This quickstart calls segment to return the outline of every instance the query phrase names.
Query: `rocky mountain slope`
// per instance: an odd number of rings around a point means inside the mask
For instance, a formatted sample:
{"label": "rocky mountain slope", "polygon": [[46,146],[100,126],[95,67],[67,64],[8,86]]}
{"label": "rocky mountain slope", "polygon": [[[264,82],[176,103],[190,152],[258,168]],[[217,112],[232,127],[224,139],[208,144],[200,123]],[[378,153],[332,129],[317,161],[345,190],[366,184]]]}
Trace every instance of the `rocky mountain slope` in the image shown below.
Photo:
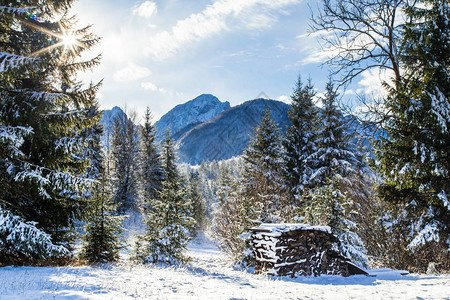
{"label": "rocky mountain slope", "polygon": [[243,149],[247,146],[254,128],[258,126],[267,106],[271,110],[273,119],[277,122],[283,131],[289,123],[287,112],[290,106],[282,102],[274,100],[256,99],[231,108],[223,112],[211,120],[199,124],[188,131],[176,140],[180,161],[192,164],[198,164],[206,160],[221,160],[230,158],[242,154]]}
{"label": "rocky mountain slope", "polygon": [[[175,107],[155,123],[160,139],[164,137],[166,129],[171,127],[172,137],[176,143],[179,161],[195,165],[204,161],[223,160],[240,155],[247,146],[254,129],[260,122],[267,106],[271,111],[273,118],[283,133],[290,124],[288,116],[289,105],[280,101],[264,99],[258,99],[247,101],[237,106],[230,108],[229,102],[222,102],[212,95],[205,94]],[[112,133],[112,127],[113,119],[124,114],[120,108],[115,107],[111,110],[105,110],[102,121],[106,131]],[[354,117],[346,116],[346,120],[350,126],[349,130],[352,135],[362,134],[371,135],[371,129],[361,129],[358,122]],[[364,140],[364,145],[369,146],[368,140]],[[353,142],[357,143],[356,137]]]}
{"label": "rocky mountain slope", "polygon": [[118,118],[122,118],[126,116],[124,112],[120,107],[116,106],[109,110],[105,110],[101,119],[100,122],[104,127],[104,133],[102,139],[102,141],[105,146],[109,146],[109,142],[108,141],[113,133],[113,130],[114,120]]}
{"label": "rocky mountain slope", "polygon": [[203,94],[183,104],[178,105],[161,117],[161,119],[155,123],[156,130],[160,141],[163,137],[169,127],[172,135],[180,135],[178,132],[183,130],[187,125],[190,129],[192,125],[207,121],[213,118],[224,111],[230,108],[229,102],[222,102],[215,96],[208,94]]}

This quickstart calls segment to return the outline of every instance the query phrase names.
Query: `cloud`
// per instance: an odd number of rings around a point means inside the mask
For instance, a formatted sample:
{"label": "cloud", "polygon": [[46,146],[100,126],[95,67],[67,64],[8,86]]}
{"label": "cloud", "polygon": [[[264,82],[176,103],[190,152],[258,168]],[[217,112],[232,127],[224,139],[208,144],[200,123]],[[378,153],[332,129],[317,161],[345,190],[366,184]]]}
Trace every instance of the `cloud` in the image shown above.
{"label": "cloud", "polygon": [[158,89],[158,87],[154,84],[151,82],[142,82],[140,86],[146,90],[157,91]]}
{"label": "cloud", "polygon": [[284,102],[289,104],[290,102],[290,97],[285,95],[282,95],[278,97],[277,96],[276,100]]}
{"label": "cloud", "polygon": [[324,38],[330,36],[331,32],[320,30],[321,31],[307,33],[299,35],[296,38],[301,41],[302,51],[306,57],[300,61],[302,65],[322,63],[326,62],[330,57],[336,57],[339,53],[339,49],[331,46],[323,47],[320,45],[319,41]]}
{"label": "cloud", "polygon": [[133,81],[144,78],[150,75],[151,73],[149,69],[145,67],[139,66],[133,63],[129,62],[127,66],[124,68],[114,73],[113,77],[115,81],[120,82],[126,82]]}
{"label": "cloud", "polygon": [[150,82],[142,82],[141,85],[142,88],[146,90],[154,91],[165,92],[165,89],[161,88],[158,88],[154,83]]}
{"label": "cloud", "polygon": [[152,16],[157,13],[157,7],[155,2],[151,1],[146,1],[144,2],[133,10],[133,14],[136,15],[146,18],[150,18]]}
{"label": "cloud", "polygon": [[272,12],[291,4],[299,3],[303,0],[216,0],[213,4],[209,5],[202,11],[198,13],[192,14],[185,19],[179,21],[170,30],[158,32],[149,42],[146,53],[156,59],[161,60],[175,54],[188,45],[220,34],[235,29],[239,30],[246,29],[250,30],[270,28],[277,19]]}
{"label": "cloud", "polygon": [[365,71],[361,74],[362,78],[358,83],[362,88],[357,89],[356,92],[358,94],[363,93],[371,96],[375,98],[382,98],[386,96],[386,91],[382,83],[386,82],[389,84],[393,84],[391,79],[393,76],[392,71],[385,69],[372,69]]}

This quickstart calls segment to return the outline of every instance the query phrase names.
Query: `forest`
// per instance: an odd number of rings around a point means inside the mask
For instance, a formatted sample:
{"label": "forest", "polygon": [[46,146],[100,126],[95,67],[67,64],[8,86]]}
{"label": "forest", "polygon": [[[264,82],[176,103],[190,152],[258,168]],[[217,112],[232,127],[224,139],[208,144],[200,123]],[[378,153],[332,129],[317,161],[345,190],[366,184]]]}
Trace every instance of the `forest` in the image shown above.
{"label": "forest", "polygon": [[[93,265],[120,260],[121,251],[125,248],[133,249],[129,260],[139,264],[161,263],[171,265],[188,263],[190,259],[186,252],[187,243],[200,233],[209,232],[219,246],[237,265],[252,266],[248,229],[263,223],[304,223],[316,226],[329,226],[340,242],[338,251],[363,268],[386,267],[424,273],[430,271],[449,272],[450,265],[450,6],[447,0],[346,0],[342,1],[322,0],[320,14],[311,16],[313,33],[322,34],[322,44],[334,51],[327,63],[331,71],[325,92],[318,95],[312,79],[299,75],[290,99],[289,119],[291,124],[283,135],[267,109],[242,155],[226,161],[205,162],[196,166],[178,163],[176,147],[169,132],[158,142],[150,105],[146,108],[144,120],[138,120],[132,111],[113,121],[111,130],[106,130],[100,121],[103,113],[96,96],[103,82],[79,82],[78,73],[95,69],[101,62],[101,55],[86,59],[86,53],[100,41],[90,26],[80,28],[70,12],[74,0],[0,0],[0,266],[17,265]],[[365,107],[362,113],[352,116],[369,131],[352,131],[347,117],[349,113],[341,102],[343,90],[361,71],[374,68],[388,69],[393,75],[391,81],[383,83],[387,95],[381,99],[357,98]],[[131,216],[137,216],[143,226],[141,232],[133,233],[124,225]],[[397,24],[395,15],[404,15],[405,23]],[[361,136],[360,132],[372,132],[370,136]],[[135,234],[132,242],[126,238]]]}

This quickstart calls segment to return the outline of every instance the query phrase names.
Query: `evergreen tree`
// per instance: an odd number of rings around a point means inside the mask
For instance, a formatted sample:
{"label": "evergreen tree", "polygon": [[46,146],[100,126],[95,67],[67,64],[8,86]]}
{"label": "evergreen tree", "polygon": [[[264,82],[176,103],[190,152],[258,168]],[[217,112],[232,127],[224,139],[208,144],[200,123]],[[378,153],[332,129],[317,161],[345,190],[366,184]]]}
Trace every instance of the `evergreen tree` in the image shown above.
{"label": "evergreen tree", "polygon": [[23,219],[0,207],[0,267],[2,265],[32,263],[43,259],[64,257],[68,255],[69,251],[64,247],[60,245],[55,245],[49,235],[36,227],[36,224],[32,222],[25,222]]}
{"label": "evergreen tree", "polygon": [[355,206],[351,198],[346,196],[342,191],[341,182],[338,178],[326,179],[322,186],[310,190],[308,195],[311,202],[304,210],[308,222],[315,225],[329,226],[334,234],[340,239],[339,247],[340,253],[350,258],[354,262],[362,267],[367,268],[368,264],[367,252],[361,239],[357,233],[358,228],[355,222],[354,210]]}
{"label": "evergreen tree", "polygon": [[244,151],[243,158],[245,164],[243,176],[244,196],[246,202],[249,209],[249,218],[258,222],[265,223],[282,222],[287,220],[289,207],[283,181],[282,159],[284,154],[283,150],[280,130],[277,124],[272,120],[270,111],[267,107],[265,113],[258,127],[256,127],[246,150]]}
{"label": "evergreen tree", "polygon": [[87,154],[90,161],[90,166],[87,171],[87,178],[96,179],[97,183],[87,196],[89,205],[85,217],[87,224],[85,227],[85,234],[83,237],[83,246],[79,254],[80,258],[90,263],[102,263],[119,260],[119,252],[123,247],[123,242],[121,237],[123,217],[114,216],[115,208],[112,203],[112,199],[113,195],[110,191],[109,184],[105,179],[104,159],[103,158],[100,139],[103,134],[103,126],[100,124],[96,124],[91,131],[89,142],[89,150]]}
{"label": "evergreen tree", "polygon": [[345,120],[341,112],[337,107],[337,99],[338,95],[335,90],[331,81],[327,83],[325,94],[322,100],[323,107],[317,117],[321,126],[317,133],[316,142],[316,151],[309,156],[307,160],[311,163],[312,175],[306,180],[311,187],[323,185],[326,179],[332,179],[337,176],[343,179],[350,176],[355,172],[355,168],[357,164],[357,158],[355,152],[350,143],[351,137],[348,132],[348,128]]}
{"label": "evergreen tree", "polygon": [[241,235],[247,232],[246,228],[250,227],[255,224],[250,222],[248,216],[248,211],[242,198],[242,192],[239,184],[233,177],[229,168],[225,167],[221,171],[219,179],[219,188],[216,194],[218,202],[214,212],[213,227],[213,232],[215,233],[220,248],[234,260],[244,262],[248,261],[248,253],[244,252],[247,248],[245,239],[241,239]]}
{"label": "evergreen tree", "polygon": [[94,190],[89,202],[89,209],[87,212],[87,224],[85,228],[85,234],[83,240],[82,248],[79,255],[81,259],[85,260],[90,263],[104,263],[119,260],[119,251],[125,246],[121,235],[123,231],[122,225],[123,221],[123,217],[114,215],[116,209],[112,202],[112,193],[108,191],[108,185],[102,178]]}
{"label": "evergreen tree", "polygon": [[31,1],[1,1],[0,12],[1,51],[0,56],[0,173],[1,206],[26,222],[37,222],[37,228],[50,234],[56,243],[68,242],[67,232],[75,219],[80,218],[85,204],[81,194],[91,181],[79,176],[83,174],[89,162],[77,156],[86,148],[86,136],[82,132],[97,122],[100,117],[90,118],[90,108],[95,105],[95,94],[100,84],[85,87],[76,81],[77,72],[88,70],[99,63],[99,57],[86,61],[81,60],[81,55],[97,43],[98,39],[91,32],[90,27],[75,29],[76,23],[73,18],[68,18],[72,1]]}
{"label": "evergreen tree", "polygon": [[404,239],[405,246],[412,251],[424,251],[416,256],[427,258],[416,261],[415,266],[424,272],[429,261],[442,262],[442,267],[448,269],[450,236],[450,206],[449,202],[450,188],[449,156],[450,142],[450,61],[450,8],[447,0],[428,1],[424,0],[414,6],[406,8],[406,12],[410,19],[406,24],[402,42],[405,46],[404,54],[401,58],[405,71],[403,77],[390,92],[386,104],[386,110],[390,112],[390,117],[384,125],[386,135],[375,145],[377,161],[375,166],[380,175],[386,180],[379,186],[380,197],[392,204],[398,217],[394,223]]}
{"label": "evergreen tree", "polygon": [[345,179],[338,182],[339,190],[345,197],[347,204],[348,202],[347,211],[351,213],[346,216],[356,224],[356,228],[351,228],[362,240],[372,267],[394,266],[390,263],[396,260],[392,250],[397,247],[392,243],[390,234],[386,230],[385,225],[391,223],[391,220],[387,220],[385,216],[389,216],[387,204],[378,198],[375,187],[378,180],[379,180],[374,172],[368,168],[365,157],[374,155],[359,145],[355,152],[357,163],[354,170]]}
{"label": "evergreen tree", "polygon": [[291,97],[291,108],[288,113],[291,125],[287,130],[286,137],[284,141],[285,153],[284,162],[285,160],[285,179],[295,202],[301,201],[302,194],[312,173],[312,168],[311,163],[308,159],[316,150],[316,138],[317,126],[316,122],[317,110],[313,102],[314,93],[311,81],[306,85],[302,82],[299,76],[293,95]]}
{"label": "evergreen tree", "polygon": [[192,236],[196,235],[201,231],[205,230],[207,226],[206,209],[206,202],[203,196],[201,184],[200,175],[197,171],[190,171],[189,178],[187,186],[187,197],[192,204],[193,217],[195,221],[195,224],[192,229],[193,229]]}
{"label": "evergreen tree", "polygon": [[113,128],[112,147],[112,155],[114,159],[114,186],[115,192],[114,199],[114,203],[117,204],[117,209],[119,214],[124,214],[131,210],[137,210],[137,192],[138,168],[139,164],[138,160],[140,147],[139,146],[139,135],[137,126],[135,124],[135,114],[131,112],[130,119],[127,115],[125,109],[125,113],[114,120]]}
{"label": "evergreen tree", "polygon": [[159,261],[170,264],[186,261],[188,259],[183,253],[190,238],[189,233],[195,222],[192,216],[192,208],[191,203],[187,199],[176,164],[177,160],[173,142],[170,137],[170,132],[168,131],[162,145],[162,152],[161,156],[164,179],[157,197],[152,200],[147,216],[146,227],[146,232],[139,239],[136,245],[136,255],[137,259],[144,263],[152,262],[155,263]]}
{"label": "evergreen tree", "polygon": [[352,187],[350,183],[355,174],[358,161],[355,151],[351,147],[347,126],[342,114],[338,109],[336,102],[338,96],[331,81],[327,84],[325,94],[322,100],[323,107],[317,117],[321,126],[316,135],[316,151],[310,155],[307,159],[311,167],[311,175],[306,181],[309,187],[304,199],[302,209],[307,221],[315,225],[330,226],[333,233],[337,235],[340,241],[340,252],[350,258],[363,267],[368,267],[368,261],[363,243],[357,233],[357,227],[354,209],[355,205],[350,196]]}
{"label": "evergreen tree", "polygon": [[140,196],[144,210],[148,208],[148,205],[152,199],[156,198],[161,188],[161,183],[163,179],[163,171],[161,166],[160,155],[157,148],[156,141],[156,130],[152,121],[151,110],[147,107],[145,114],[144,124],[141,128],[141,164],[140,171],[141,169],[140,181],[141,189],[140,187],[141,194]]}

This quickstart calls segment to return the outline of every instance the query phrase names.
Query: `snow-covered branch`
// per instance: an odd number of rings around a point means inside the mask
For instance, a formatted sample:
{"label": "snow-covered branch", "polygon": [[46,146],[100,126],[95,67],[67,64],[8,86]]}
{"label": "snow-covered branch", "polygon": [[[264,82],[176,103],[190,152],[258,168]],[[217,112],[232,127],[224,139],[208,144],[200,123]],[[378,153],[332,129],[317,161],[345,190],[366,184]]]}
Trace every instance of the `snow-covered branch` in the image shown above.
{"label": "snow-covered branch", "polygon": [[6,143],[8,148],[11,152],[13,156],[19,156],[23,154],[19,148],[23,144],[24,140],[24,136],[31,134],[34,130],[30,127],[26,127],[20,126],[17,127],[7,126],[0,124],[0,143]]}
{"label": "snow-covered branch", "polygon": [[17,15],[21,15],[28,14],[31,10],[35,9],[33,7],[21,8],[12,7],[8,6],[0,6],[0,15],[5,14],[9,14],[14,16]]}
{"label": "snow-covered branch", "polygon": [[36,223],[32,222],[25,222],[23,219],[0,207],[0,253],[8,255],[23,255],[34,258],[42,259],[52,257],[60,257],[69,254],[69,251],[63,246],[53,244],[49,235],[36,227]]}
{"label": "snow-covered branch", "polygon": [[55,141],[55,148],[58,150],[62,148],[65,154],[70,154],[76,152],[81,151],[84,146],[85,146],[82,139],[78,137],[72,138],[68,137],[64,137]]}
{"label": "snow-covered branch", "polygon": [[27,57],[18,55],[16,55],[4,52],[0,52],[0,73],[2,73],[25,65],[34,63],[36,60],[36,58]]}
{"label": "snow-covered branch", "polygon": [[51,190],[55,191],[59,190],[63,190],[69,185],[73,191],[80,191],[91,186],[97,182],[92,179],[84,178],[68,173],[47,168],[21,161],[15,165],[7,161],[7,171],[14,179],[16,181],[22,182],[27,181],[31,181],[39,185],[39,192],[42,197],[51,198],[47,191],[47,190]]}

